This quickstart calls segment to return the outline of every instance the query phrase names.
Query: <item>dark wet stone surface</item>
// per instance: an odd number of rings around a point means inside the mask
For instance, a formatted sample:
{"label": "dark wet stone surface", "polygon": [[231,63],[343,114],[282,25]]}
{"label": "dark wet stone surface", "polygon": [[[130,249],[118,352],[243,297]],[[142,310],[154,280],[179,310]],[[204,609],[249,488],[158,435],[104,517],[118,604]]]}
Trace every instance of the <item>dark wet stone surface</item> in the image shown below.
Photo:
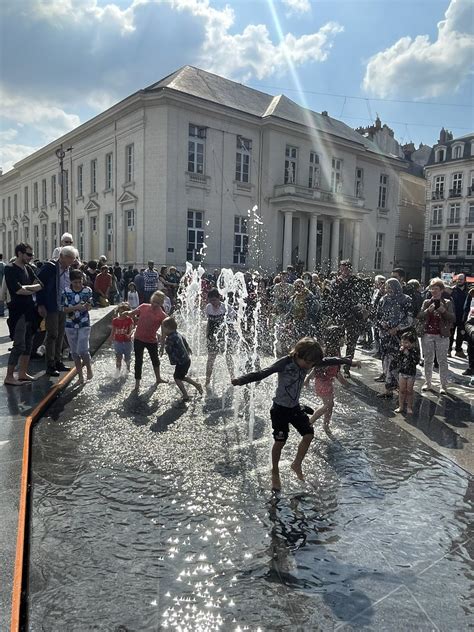
{"label": "dark wet stone surface", "polygon": [[[146,372],[141,395],[132,394],[132,379],[114,381],[112,351],[106,348],[95,361],[96,381],[75,394],[68,392],[34,430],[29,617],[30,631],[43,630],[225,630],[465,630],[474,625],[472,594],[472,476],[390,421],[391,409],[379,404],[363,385],[339,393],[330,436],[319,427],[305,463],[307,483],[299,483],[288,470],[299,438],[293,432],[282,456],[282,493],[278,498],[269,491],[269,457],[272,441],[268,410],[273,390],[272,380],[251,390],[228,388],[224,363],[219,359],[214,395],[195,399],[185,408],[173,408],[179,394],[173,384],[153,390],[150,371]],[[451,412],[417,410],[416,424],[426,417],[427,433],[433,434],[433,418],[440,423],[440,440],[451,441],[442,418]],[[455,410],[456,423],[472,423],[469,406],[459,405]],[[202,371],[204,357],[195,360]]]}

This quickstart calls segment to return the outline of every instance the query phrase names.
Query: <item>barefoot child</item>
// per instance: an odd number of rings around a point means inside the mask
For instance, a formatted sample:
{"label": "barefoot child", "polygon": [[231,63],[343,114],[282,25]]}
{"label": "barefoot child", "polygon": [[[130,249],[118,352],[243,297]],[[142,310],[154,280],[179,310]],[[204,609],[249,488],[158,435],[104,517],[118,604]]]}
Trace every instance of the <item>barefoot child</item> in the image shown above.
{"label": "barefoot child", "polygon": [[[340,371],[340,366],[335,365],[322,368],[315,367],[305,380],[306,385],[310,379],[314,378],[316,395],[322,399],[323,405],[317,409],[310,419],[310,424],[313,425],[318,418],[324,415],[323,425],[326,431],[328,429],[331,420],[334,407],[334,380],[336,379],[346,388],[351,385],[342,375]],[[327,335],[327,341],[325,351],[328,356],[339,356],[344,334],[340,327],[334,326],[328,328]],[[360,362],[353,361],[352,366],[361,367]]]}
{"label": "barefoot child", "polygon": [[309,422],[309,418],[302,409],[299,403],[300,394],[303,384],[308,372],[315,367],[338,366],[342,364],[352,366],[351,358],[324,358],[321,346],[315,339],[307,337],[298,341],[293,350],[287,355],[265,369],[244,375],[232,380],[234,386],[247,384],[258,381],[278,372],[278,383],[270,413],[272,421],[274,444],[272,450],[272,486],[276,491],[281,488],[279,472],[279,463],[283,447],[287,440],[290,424],[297,430],[302,437],[294,460],[291,467],[300,480],[304,480],[302,469],[302,462],[313,438],[314,430]]}
{"label": "barefoot child", "polygon": [[416,378],[416,367],[420,360],[420,354],[417,343],[417,338],[415,332],[407,332],[401,335],[401,345],[397,355],[395,357],[393,362],[399,371],[399,406],[394,412],[403,414],[406,402],[407,408],[407,414],[412,415],[413,411],[414,385]]}
{"label": "barefoot child", "polygon": [[127,301],[129,305],[132,310],[137,308],[140,304],[138,292],[137,292],[135,284],[132,281],[128,286],[128,290]]}
{"label": "barefoot child", "polygon": [[161,378],[160,369],[160,363],[158,349],[157,333],[162,323],[167,316],[163,308],[164,300],[165,296],[163,292],[157,291],[152,294],[150,299],[150,303],[142,303],[135,310],[122,313],[133,318],[138,317],[138,322],[134,337],[135,366],[134,370],[135,376],[135,389],[139,391],[142,375],[143,359],[145,347],[147,349],[150,357],[156,378],[156,385],[168,382]]}
{"label": "barefoot child", "polygon": [[206,313],[208,321],[206,334],[207,340],[208,357],[206,368],[206,389],[210,386],[211,377],[215,361],[219,353],[224,353],[231,380],[234,376],[234,366],[232,353],[234,345],[233,344],[234,336],[228,336],[227,343],[225,338],[226,328],[230,334],[236,317],[236,312],[230,305],[226,307],[225,303],[221,301],[221,298],[218,290],[214,288],[210,290],[207,297],[209,302],[206,307]]}
{"label": "barefoot child", "polygon": [[62,297],[63,310],[66,315],[65,331],[69,346],[75,365],[80,383],[84,384],[84,379],[81,367],[86,366],[88,380],[92,379],[93,375],[91,367],[91,358],[89,350],[90,324],[89,310],[92,308],[92,289],[83,285],[83,275],[81,271],[77,270],[71,270],[69,274],[70,280],[70,288],[66,288],[63,292]]}
{"label": "barefoot child", "polygon": [[112,321],[112,329],[111,336],[116,357],[116,373],[115,377],[119,378],[123,359],[125,360],[127,374],[130,370],[132,347],[132,335],[134,327],[134,319],[124,313],[131,309],[128,303],[124,302],[117,306],[116,310],[116,314]]}
{"label": "barefoot child", "polygon": [[175,366],[174,379],[183,396],[183,401],[186,402],[190,400],[183,382],[189,383],[197,389],[200,394],[202,394],[202,385],[187,376],[191,363],[190,356],[192,352],[184,336],[177,331],[177,325],[176,320],[172,317],[167,317],[162,324],[162,331],[163,335],[162,348],[164,347],[169,358],[170,364]]}

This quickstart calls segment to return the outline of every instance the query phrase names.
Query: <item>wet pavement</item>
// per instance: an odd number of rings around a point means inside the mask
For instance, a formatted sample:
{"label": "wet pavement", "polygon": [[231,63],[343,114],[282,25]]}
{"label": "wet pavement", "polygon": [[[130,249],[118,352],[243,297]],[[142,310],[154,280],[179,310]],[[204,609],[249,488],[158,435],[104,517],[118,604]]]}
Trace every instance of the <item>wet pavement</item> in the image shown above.
{"label": "wet pavement", "polygon": [[[41,401],[50,389],[59,380],[44,375],[44,359],[32,360],[30,364],[30,372],[39,377],[36,382],[6,387],[2,384],[8,360],[11,343],[8,333],[6,318],[0,318],[0,366],[2,375],[0,385],[1,394],[0,401],[0,607],[0,630],[8,630],[10,618],[11,596],[17,533],[18,515],[25,419]],[[107,335],[107,316],[112,308],[92,310],[91,319],[93,325],[92,348],[97,349]],[[73,364],[66,360],[66,364]]]}
{"label": "wet pavement", "polygon": [[[306,483],[294,479],[289,468],[298,441],[293,430],[283,452],[282,493],[277,497],[269,491],[269,459],[272,442],[268,410],[273,391],[272,378],[254,388],[230,388],[224,363],[219,359],[213,393],[201,399],[195,396],[187,407],[175,407],[179,393],[173,384],[154,389],[149,366],[139,396],[132,391],[132,378],[113,380],[113,350],[105,347],[95,360],[96,379],[83,389],[70,388],[33,430],[31,550],[28,613],[30,630],[118,631],[179,630],[385,630],[466,630],[474,625],[472,594],[473,529],[472,525],[473,479],[470,473],[417,437],[416,432],[452,450],[467,449],[455,425],[473,426],[470,403],[446,397],[442,404],[417,397],[414,421],[415,435],[394,422],[393,404],[379,404],[364,377],[349,391],[339,389],[331,433],[327,435],[319,425],[305,463]],[[194,358],[195,375],[202,375],[204,358]],[[305,402],[313,402],[311,391],[305,391]],[[171,368],[164,362],[164,373],[170,378]]]}

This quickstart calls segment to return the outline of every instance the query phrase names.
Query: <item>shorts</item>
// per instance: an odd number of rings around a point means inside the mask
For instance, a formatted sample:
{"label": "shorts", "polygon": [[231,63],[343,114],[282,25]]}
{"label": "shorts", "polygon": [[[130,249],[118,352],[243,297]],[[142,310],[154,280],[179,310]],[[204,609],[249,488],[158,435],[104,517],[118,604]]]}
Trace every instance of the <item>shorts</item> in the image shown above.
{"label": "shorts", "polygon": [[408,383],[413,385],[415,383],[416,377],[417,376],[402,374],[400,372],[399,377],[404,379],[407,380]]}
{"label": "shorts", "polygon": [[131,359],[132,349],[133,345],[131,340],[129,341],[114,341],[113,344],[114,350],[116,355],[122,356],[123,355],[127,363],[129,363]]}
{"label": "shorts", "polygon": [[333,379],[327,380],[316,380],[315,389],[315,393],[320,397],[334,397],[334,388]]}
{"label": "shorts", "polygon": [[181,380],[183,380],[186,376],[189,370],[191,363],[190,359],[188,361],[182,364],[178,364],[175,366],[175,370],[173,375],[174,379]]}
{"label": "shorts", "polygon": [[309,422],[309,417],[304,413],[299,405],[293,408],[284,407],[274,403],[270,411],[272,423],[274,441],[287,442],[289,431],[289,423],[298,431],[301,436],[310,434],[314,436],[314,430],[312,426]]}

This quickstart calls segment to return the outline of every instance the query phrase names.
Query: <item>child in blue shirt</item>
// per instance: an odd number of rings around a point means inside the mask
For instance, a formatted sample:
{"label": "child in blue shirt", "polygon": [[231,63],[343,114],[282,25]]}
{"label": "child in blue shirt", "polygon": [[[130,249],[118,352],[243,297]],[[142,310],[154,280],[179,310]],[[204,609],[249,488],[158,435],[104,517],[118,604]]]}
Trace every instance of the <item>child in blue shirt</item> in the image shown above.
{"label": "child in blue shirt", "polygon": [[169,358],[170,364],[175,366],[174,379],[183,396],[183,401],[188,402],[190,398],[183,383],[184,381],[194,386],[201,395],[203,391],[201,385],[187,376],[191,363],[190,356],[192,352],[184,336],[177,331],[177,325],[176,320],[172,317],[168,317],[163,320],[162,327],[163,340],[162,344]]}
{"label": "child in blue shirt", "polygon": [[91,358],[89,350],[90,324],[89,311],[92,307],[92,289],[83,285],[83,275],[81,271],[77,270],[71,270],[69,275],[70,279],[70,288],[66,288],[63,292],[62,297],[62,302],[63,310],[66,315],[65,332],[77,372],[80,384],[84,384],[84,379],[81,367],[86,366],[88,380],[92,379],[93,375],[91,367]]}

